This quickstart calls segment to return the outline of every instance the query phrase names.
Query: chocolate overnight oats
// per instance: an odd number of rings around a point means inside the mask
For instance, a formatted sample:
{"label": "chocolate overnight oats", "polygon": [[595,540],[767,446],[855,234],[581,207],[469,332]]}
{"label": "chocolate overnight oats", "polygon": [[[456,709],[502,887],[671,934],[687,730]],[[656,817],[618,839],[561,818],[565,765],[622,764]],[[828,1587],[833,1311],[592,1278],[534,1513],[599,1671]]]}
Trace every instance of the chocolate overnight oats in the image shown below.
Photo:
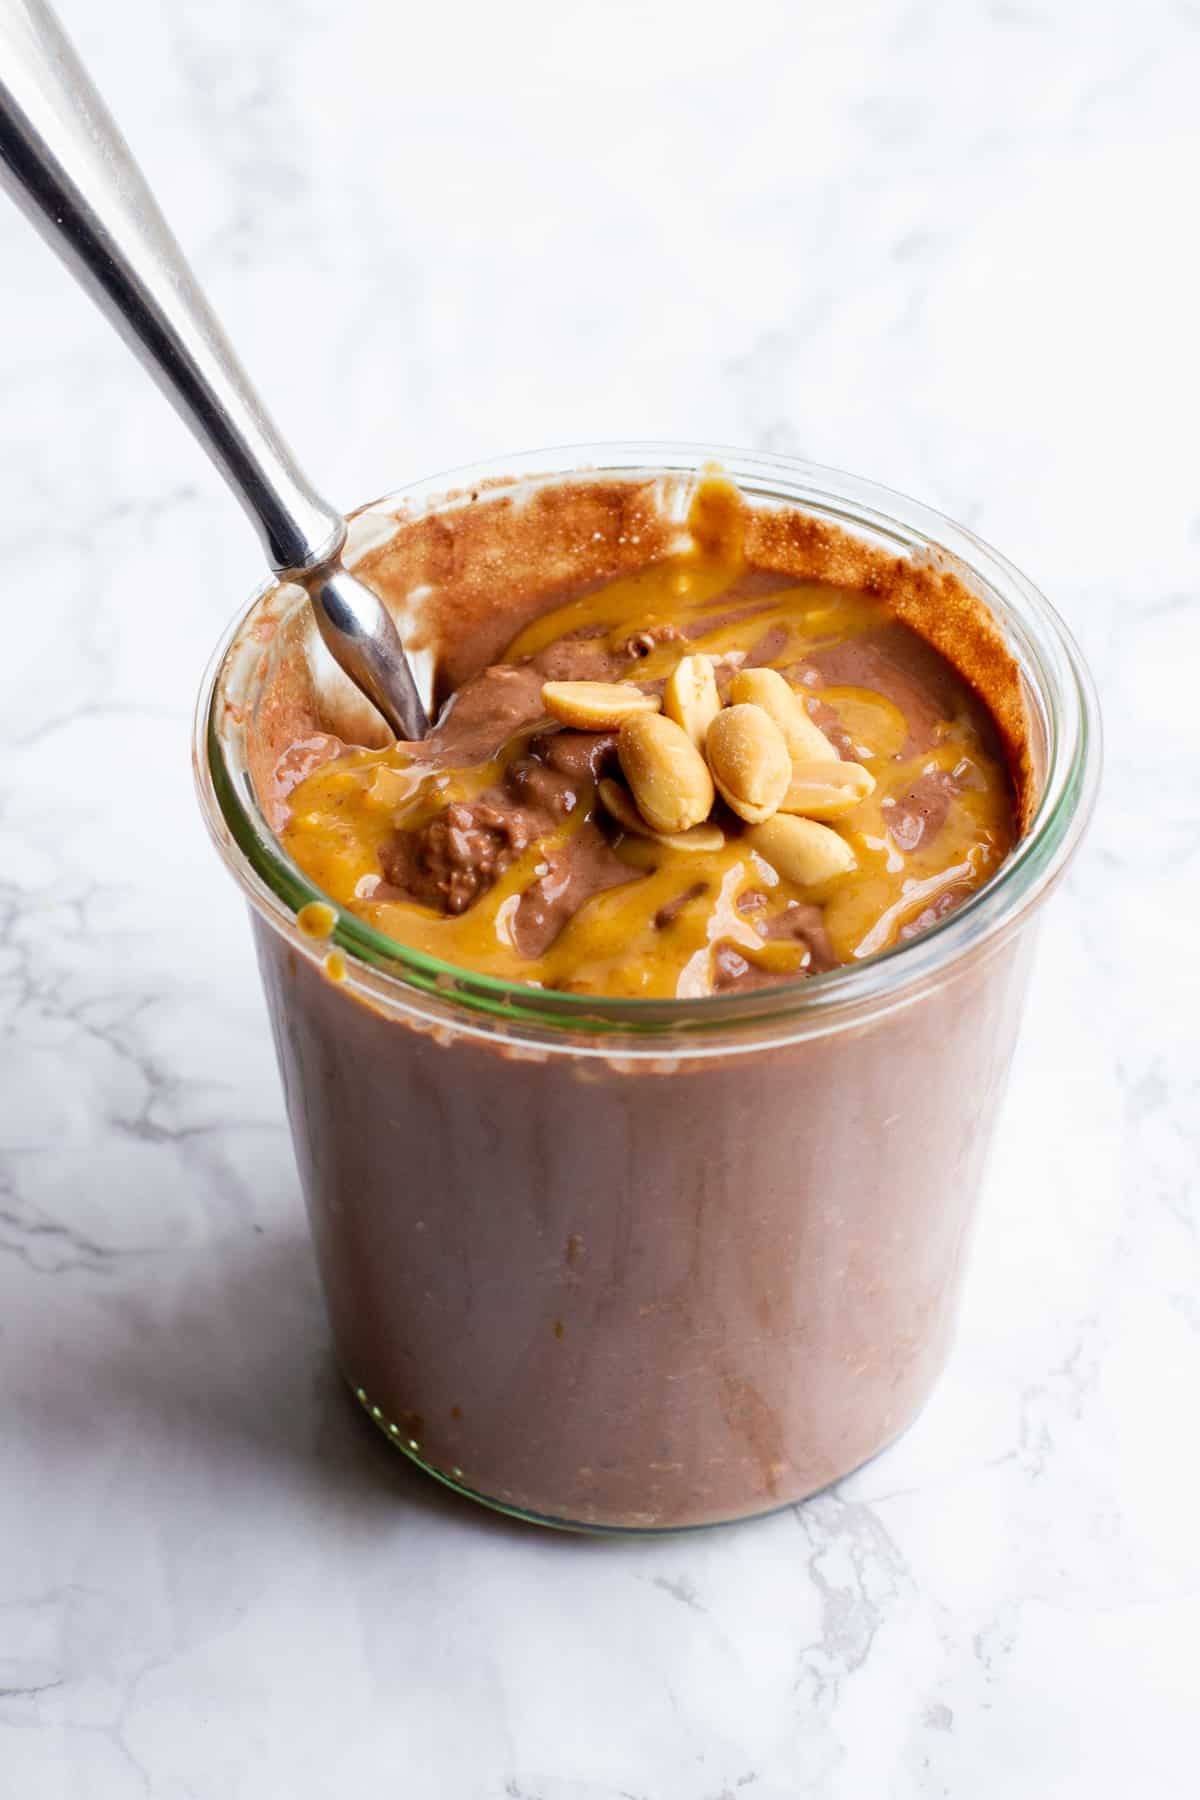
{"label": "chocolate overnight oats", "polygon": [[[1057,694],[979,545],[975,566],[927,539],[880,543],[879,510],[791,500],[786,478],[764,493],[757,463],[747,480],[694,468],[520,476],[366,515],[371,542],[357,566],[399,615],[439,710],[428,740],[395,745],[323,660],[300,597],[282,589],[260,599],[221,663],[206,720],[212,817],[248,888],[304,1187],[342,1368],[377,1425],[426,1467],[480,1498],[553,1522],[644,1530],[730,1520],[800,1499],[867,1459],[913,1419],[944,1362],[983,1158],[1011,1053],[1031,940],[1022,923],[1081,828],[1090,786],[1078,670],[1056,636]],[[1057,855],[1028,866],[1058,785]]]}
{"label": "chocolate overnight oats", "polygon": [[452,964],[561,991],[688,998],[815,974],[894,946],[946,915],[997,870],[1016,834],[1015,792],[999,730],[966,679],[877,595],[746,567],[737,494],[709,477],[691,505],[691,546],[644,571],[557,601],[449,696],[427,741],[367,751],[325,735],[285,750],[286,809],[280,812],[282,843],[322,891],[384,933]]}

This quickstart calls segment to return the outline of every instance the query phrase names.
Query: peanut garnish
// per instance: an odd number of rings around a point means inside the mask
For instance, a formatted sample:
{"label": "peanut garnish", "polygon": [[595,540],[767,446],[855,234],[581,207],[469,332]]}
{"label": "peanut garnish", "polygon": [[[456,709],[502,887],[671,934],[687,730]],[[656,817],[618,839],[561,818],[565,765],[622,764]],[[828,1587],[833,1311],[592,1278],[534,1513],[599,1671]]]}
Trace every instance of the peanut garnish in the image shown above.
{"label": "peanut garnish", "polygon": [[707,730],[712,720],[721,709],[722,704],[717,688],[712,660],[704,654],[691,654],[681,658],[666,683],[663,696],[663,712],[685,730],[698,750],[703,751]]}
{"label": "peanut garnish", "polygon": [[603,806],[624,831],[655,841],[671,849],[693,852],[715,852],[723,847],[724,835],[719,826],[711,823],[699,823],[681,832],[661,832],[653,830],[642,817],[627,791],[611,778],[602,778],[598,784],[597,792]]}
{"label": "peanut garnish", "polygon": [[783,877],[799,886],[816,886],[855,868],[856,860],[849,844],[833,829],[810,819],[781,812],[763,823],[752,827],[746,834],[746,843]]}
{"label": "peanut garnish", "polygon": [[832,819],[847,813],[875,790],[875,779],[864,766],[854,761],[793,761],[790,785],[779,807],[781,813],[803,815],[815,819]]}
{"label": "peanut garnish", "polygon": [[627,719],[619,731],[618,752],[621,767],[642,817],[657,832],[683,832],[707,819],[715,799],[713,781],[703,758],[681,726],[658,713],[642,713]]}
{"label": "peanut garnish", "polygon": [[765,666],[739,670],[730,685],[731,702],[757,705],[770,715],[783,734],[791,758],[795,761],[837,761],[837,751],[825,735],[808,716],[800,696],[777,670]]}
{"label": "peanut garnish", "polygon": [[781,729],[759,705],[742,703],[721,710],[710,724],[704,748],[716,787],[732,810],[749,823],[757,824],[771,817],[786,794],[791,778],[791,758]]}
{"label": "peanut garnish", "polygon": [[662,704],[658,696],[646,694],[630,683],[608,683],[589,681],[553,681],[543,684],[541,701],[550,715],[567,726],[590,731],[617,730],[626,720],[638,715],[658,713]]}

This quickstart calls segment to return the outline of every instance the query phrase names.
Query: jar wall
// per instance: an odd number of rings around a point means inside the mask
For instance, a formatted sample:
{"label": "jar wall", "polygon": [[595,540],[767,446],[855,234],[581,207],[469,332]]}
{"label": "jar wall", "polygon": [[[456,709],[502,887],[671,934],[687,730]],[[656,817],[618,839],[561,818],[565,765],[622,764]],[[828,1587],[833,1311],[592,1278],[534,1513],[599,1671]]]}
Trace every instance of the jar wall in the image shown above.
{"label": "jar wall", "polygon": [[316,1249],[341,1368],[392,1439],[452,1482],[507,1508],[564,1523],[643,1530],[718,1523],[799,1500],[859,1465],[907,1427],[926,1399],[947,1354],[979,1184],[1014,1044],[1033,930],[969,958],[914,1003],[805,1041],[660,1065],[523,1051],[376,1012],[254,914],[258,950]]}

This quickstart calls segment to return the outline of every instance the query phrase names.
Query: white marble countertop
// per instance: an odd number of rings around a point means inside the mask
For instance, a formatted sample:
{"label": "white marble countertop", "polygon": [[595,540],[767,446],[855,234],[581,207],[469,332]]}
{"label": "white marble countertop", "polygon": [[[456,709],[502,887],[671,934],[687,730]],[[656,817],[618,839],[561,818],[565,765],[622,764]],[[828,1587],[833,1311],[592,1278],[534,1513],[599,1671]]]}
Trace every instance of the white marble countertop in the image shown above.
{"label": "white marble countertop", "polygon": [[541,443],[656,434],[795,451],[917,493],[998,543],[1061,607],[1091,655],[1108,717],[1109,769],[1093,834],[1044,924],[1038,973],[987,1191],[956,1353],[932,1405],[898,1448],[812,1504],[747,1528],[655,1542],[578,1541],[494,1519],[407,1470],[345,1399],[333,1370],[241,901],[206,843],[189,788],[188,714],[211,644],[259,572],[251,535],[166,406],[13,210],[0,210],[0,477],[5,629],[0,668],[0,1795],[9,1800],[229,1800],[384,1795],[413,1800],[933,1800],[1156,1800],[1196,1794],[1200,1619],[1199,971],[1192,947],[1200,857],[1199,250],[1195,225],[1200,9],[1182,0],[970,3],[530,4],[420,8],[297,0],[61,0],[64,12],[259,381],[327,490],[349,503],[441,466]]}

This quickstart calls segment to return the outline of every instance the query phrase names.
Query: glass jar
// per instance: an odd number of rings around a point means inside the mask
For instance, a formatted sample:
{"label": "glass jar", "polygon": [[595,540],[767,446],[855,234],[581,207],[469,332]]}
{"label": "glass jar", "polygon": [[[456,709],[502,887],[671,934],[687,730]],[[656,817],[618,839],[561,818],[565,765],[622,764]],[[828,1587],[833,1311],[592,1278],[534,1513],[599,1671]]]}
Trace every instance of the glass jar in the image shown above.
{"label": "glass jar", "polygon": [[200,695],[194,752],[201,805],[217,846],[248,899],[300,1170],[338,1358],[347,1380],[376,1426],[422,1468],[475,1499],[534,1520],[592,1530],[657,1530],[727,1522],[796,1502],[858,1466],[902,1432],[923,1404],[946,1358],[980,1180],[1018,1026],[1037,911],[1075,849],[1093,803],[1099,768],[1099,719],[1087,674],[1063,624],[1028,580],[969,532],[910,500],[853,477],[781,457],[654,444],[596,446],[515,457],[418,484],[361,511],[353,525],[351,563],[410,521],[549,495],[574,481],[650,484],[676,516],[699,470],[717,460],[752,506],[797,508],[897,557],[949,567],[986,603],[1021,671],[1035,801],[1027,831],[996,875],[957,910],[903,947],[801,982],[695,1000],[633,1000],[547,992],[450,967],[390,940],[335,906],[329,936],[315,941],[296,916],[320,895],[273,836],[255,783],[254,732],[289,682],[289,661],[321,655],[300,590],[264,587],[220,644]]}

